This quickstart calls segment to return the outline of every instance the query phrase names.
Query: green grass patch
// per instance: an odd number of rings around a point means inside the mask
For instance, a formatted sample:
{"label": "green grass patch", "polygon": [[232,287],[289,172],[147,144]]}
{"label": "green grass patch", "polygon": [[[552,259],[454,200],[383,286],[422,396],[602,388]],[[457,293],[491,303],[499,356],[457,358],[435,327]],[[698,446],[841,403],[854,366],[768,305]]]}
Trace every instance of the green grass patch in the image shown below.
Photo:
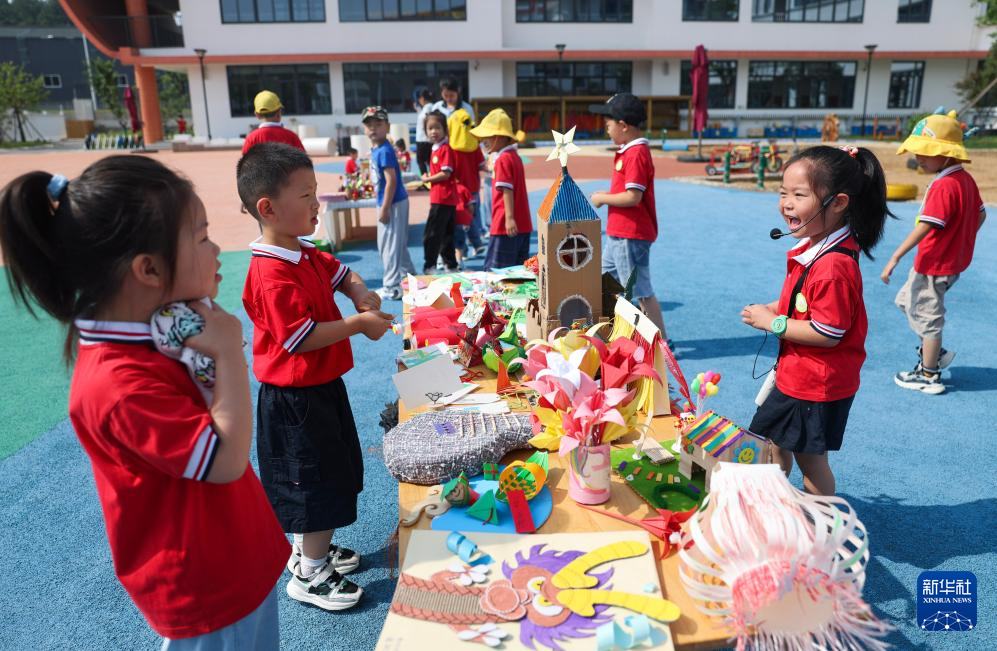
{"label": "green grass patch", "polygon": [[50,144],[45,141],[40,140],[38,141],[19,142],[5,141],[0,141],[0,149],[17,149],[38,147]]}
{"label": "green grass patch", "polygon": [[[0,405],[0,459],[8,457],[68,417],[68,393],[71,373],[63,361],[62,354],[65,331],[62,326],[43,313],[34,319],[20,304],[15,304],[7,283],[0,280],[0,332],[6,333],[0,344],[0,353],[4,362],[4,395]],[[250,259],[249,251],[221,253],[223,280],[219,289],[218,303],[231,312],[241,309],[241,294]]]}
{"label": "green grass patch", "polygon": [[[613,470],[623,479],[626,484],[651,506],[656,509],[665,509],[673,511],[685,511],[699,506],[706,493],[704,486],[705,475],[701,470],[697,473],[694,468],[692,481],[680,474],[678,457],[673,461],[655,465],[644,454],[637,461],[633,457],[634,448],[612,449],[611,456]],[[661,445],[670,451],[673,440],[661,440]],[[677,483],[667,481],[670,477],[679,479]]]}
{"label": "green grass patch", "polygon": [[969,149],[997,149],[997,135],[985,135],[983,136],[973,136],[965,140],[965,147]]}

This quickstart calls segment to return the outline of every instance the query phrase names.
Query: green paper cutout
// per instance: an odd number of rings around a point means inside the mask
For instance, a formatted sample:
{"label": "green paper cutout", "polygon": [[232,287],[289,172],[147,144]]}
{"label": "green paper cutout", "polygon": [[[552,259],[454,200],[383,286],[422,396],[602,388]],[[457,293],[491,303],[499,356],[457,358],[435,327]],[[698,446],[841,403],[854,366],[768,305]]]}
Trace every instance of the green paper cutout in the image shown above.
{"label": "green paper cutout", "polygon": [[466,512],[467,516],[474,518],[488,524],[499,524],[498,515],[494,490],[490,490],[480,496],[476,502],[469,507]]}
{"label": "green paper cutout", "polygon": [[542,467],[545,472],[549,472],[549,468],[548,464],[549,458],[549,453],[546,451],[538,450],[532,454],[529,458],[527,458],[525,463],[534,463]]}

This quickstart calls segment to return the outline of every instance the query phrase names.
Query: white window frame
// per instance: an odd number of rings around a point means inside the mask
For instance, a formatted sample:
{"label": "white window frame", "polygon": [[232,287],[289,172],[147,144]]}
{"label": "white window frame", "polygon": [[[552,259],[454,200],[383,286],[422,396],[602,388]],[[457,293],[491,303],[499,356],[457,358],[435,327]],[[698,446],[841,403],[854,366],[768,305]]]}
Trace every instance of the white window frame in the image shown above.
{"label": "white window frame", "polygon": [[[62,78],[60,74],[53,73],[51,74],[42,74],[43,82],[43,87],[47,89],[60,89],[63,87]],[[49,83],[49,79],[54,79],[57,83],[53,84]]]}
{"label": "white window frame", "polygon": [[[570,271],[576,271],[580,270],[590,263],[594,257],[595,250],[593,245],[589,238],[582,234],[578,233],[568,233],[559,243],[555,251],[555,255],[559,265],[564,269]],[[580,239],[586,244],[589,254],[585,261],[576,266],[566,265],[562,258],[562,249],[570,238]],[[586,250],[585,248],[579,249],[576,244],[575,248],[570,250],[575,254],[575,259],[577,262],[578,252]]]}

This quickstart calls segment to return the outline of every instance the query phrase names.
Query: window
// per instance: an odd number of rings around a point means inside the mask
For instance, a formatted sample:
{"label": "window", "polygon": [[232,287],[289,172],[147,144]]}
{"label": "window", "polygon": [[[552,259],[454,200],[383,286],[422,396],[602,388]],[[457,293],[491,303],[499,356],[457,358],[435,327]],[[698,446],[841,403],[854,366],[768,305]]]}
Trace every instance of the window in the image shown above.
{"label": "window", "polygon": [[[710,60],[709,65],[709,78],[708,107],[712,109],[729,109],[735,107],[737,60]],[[680,68],[680,94],[692,96],[691,68],[692,64],[690,60],[682,60]]]}
{"label": "window", "polygon": [[922,61],[914,61],[910,62],[891,62],[891,70],[888,101],[888,108],[919,108],[925,63]]}
{"label": "window", "polygon": [[566,236],[558,246],[557,252],[558,256],[558,261],[561,267],[570,271],[575,271],[580,269],[586,265],[592,258],[593,252],[593,247],[590,241],[582,235],[576,234]]}
{"label": "window", "polygon": [[516,0],[516,22],[610,22],[633,23],[633,0]]}
{"label": "window", "polygon": [[753,11],[752,20],[756,22],[863,22],[864,0],[753,0]]}
{"label": "window", "polygon": [[62,88],[62,82],[61,75],[57,74],[46,74],[42,76],[43,78],[43,84],[44,88],[49,89],[57,89]]}
{"label": "window", "polygon": [[325,22],[325,0],[221,0],[221,14],[223,23],[258,23],[291,22]]}
{"label": "window", "polygon": [[593,315],[591,305],[585,297],[579,294],[575,294],[562,300],[558,307],[558,318],[562,327],[572,327],[576,321],[580,321],[585,324],[591,323]]}
{"label": "window", "polygon": [[516,65],[517,75],[517,96],[576,96],[611,95],[619,92],[631,90],[632,62],[521,62]]}
{"label": "window", "polygon": [[932,4],[931,0],[899,0],[897,23],[907,23],[930,22]]}
{"label": "window", "polygon": [[339,0],[339,18],[341,22],[417,21],[467,21],[466,0]]}
{"label": "window", "polygon": [[748,108],[850,108],[853,104],[857,64],[853,61],[751,61],[749,65]]}
{"label": "window", "polygon": [[438,63],[405,61],[386,63],[343,63],[346,112],[359,113],[364,107],[378,103],[390,112],[396,111],[411,112],[413,108],[414,92],[426,87],[437,93],[439,80],[444,77],[455,77],[460,84],[466,101],[469,92],[468,83],[468,66],[466,62],[442,62]]}
{"label": "window", "polygon": [[683,0],[683,21],[724,21],[737,22],[739,15],[739,0]]}
{"label": "window", "polygon": [[275,92],[281,99],[285,114],[302,115],[331,114],[329,69],[327,64],[302,64],[298,65],[273,65],[227,66],[227,72],[231,117],[245,117],[253,115],[253,99],[258,92],[265,89]]}
{"label": "window", "polygon": [[115,75],[115,80],[117,87],[121,88],[125,88],[130,86],[129,80],[126,74],[120,73]]}

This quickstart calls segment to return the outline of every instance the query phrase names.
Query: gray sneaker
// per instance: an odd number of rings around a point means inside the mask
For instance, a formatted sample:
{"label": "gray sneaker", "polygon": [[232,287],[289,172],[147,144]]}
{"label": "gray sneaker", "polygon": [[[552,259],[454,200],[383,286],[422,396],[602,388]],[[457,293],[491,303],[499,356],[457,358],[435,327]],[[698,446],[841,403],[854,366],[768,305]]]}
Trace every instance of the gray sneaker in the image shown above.
{"label": "gray sneaker", "polygon": [[354,583],[345,578],[334,569],[331,562],[327,562],[323,567],[311,577],[299,577],[300,564],[296,565],[286,588],[288,596],[298,601],[311,604],[328,611],[336,611],[343,610],[356,606],[363,594],[363,590]]}
{"label": "gray sneaker", "polygon": [[941,376],[940,372],[933,376],[929,376],[924,373],[919,362],[913,371],[903,371],[896,374],[894,378],[896,384],[903,388],[913,390],[932,395],[937,395],[945,392],[945,387],[941,380]]}
{"label": "gray sneaker", "polygon": [[[359,567],[361,559],[361,555],[353,550],[330,543],[328,558],[332,563],[334,569],[341,574],[347,574],[354,571]],[[287,564],[287,569],[293,573],[295,566],[300,563],[302,555],[301,547],[294,541],[292,544],[292,553],[289,558]]]}
{"label": "gray sneaker", "polygon": [[[944,369],[951,365],[956,353],[945,349],[941,348],[939,353],[938,362],[939,369]],[[922,347],[920,345],[916,348],[919,360],[922,360]]]}

